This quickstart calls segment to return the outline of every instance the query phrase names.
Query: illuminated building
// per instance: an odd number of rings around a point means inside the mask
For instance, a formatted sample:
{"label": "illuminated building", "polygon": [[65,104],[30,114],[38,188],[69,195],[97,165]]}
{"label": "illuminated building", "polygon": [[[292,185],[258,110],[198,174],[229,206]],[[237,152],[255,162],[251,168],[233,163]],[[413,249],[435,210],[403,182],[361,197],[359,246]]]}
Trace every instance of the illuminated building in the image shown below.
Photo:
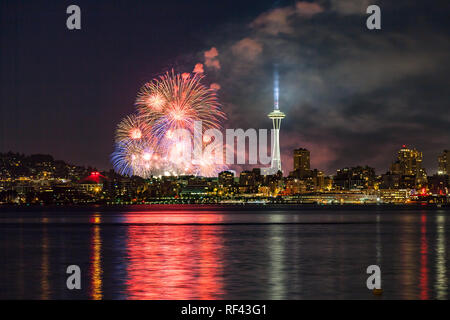
{"label": "illuminated building", "polygon": [[307,190],[306,185],[306,181],[295,178],[289,177],[286,182],[286,186],[285,189],[286,195],[294,195],[304,193],[306,193]]}
{"label": "illuminated building", "polygon": [[284,183],[282,173],[283,172],[279,171],[275,174],[266,176],[266,180],[265,183],[269,188],[271,196],[277,196],[284,188]]}
{"label": "illuminated building", "polygon": [[183,188],[180,194],[182,197],[197,196],[205,196],[208,194],[208,190],[209,190],[208,186],[204,186],[198,185],[199,186],[193,185],[188,185]]}
{"label": "illuminated building", "polygon": [[400,188],[401,179],[401,175],[395,174],[391,174],[393,173],[389,172],[381,176],[381,183],[380,188],[383,189],[396,189]]}
{"label": "illuminated building", "polygon": [[397,161],[392,164],[390,172],[394,174],[405,175],[417,175],[422,167],[422,152],[415,149],[410,149],[403,145],[402,149],[398,152]]}
{"label": "illuminated building", "polygon": [[315,169],[311,171],[310,185],[308,186],[308,190],[315,191],[321,191],[325,189],[326,187],[325,176],[324,172],[316,169]]}
{"label": "illuminated building", "polygon": [[410,194],[409,190],[405,189],[383,189],[385,190],[380,190],[380,197],[383,203],[406,203],[410,198]]}
{"label": "illuminated building", "polygon": [[316,169],[312,170],[310,168],[310,151],[304,148],[300,148],[293,151],[294,159],[294,171],[290,172],[289,179],[300,180],[302,181],[300,188],[296,187],[291,187],[293,184],[298,186],[298,183],[290,182],[290,186],[287,186],[286,192],[290,193],[290,190],[303,190],[303,186],[306,188],[305,192],[309,192],[322,191],[325,187],[325,177],[324,172],[320,171]]}
{"label": "illuminated building", "polygon": [[439,174],[429,177],[428,178],[428,187],[430,191],[432,194],[439,195],[445,195],[449,194],[450,184],[450,175]]}
{"label": "illuminated building", "polygon": [[239,177],[239,189],[241,193],[248,193],[253,192],[253,189],[255,185],[255,180],[252,171],[242,171]]}
{"label": "illuminated building", "polygon": [[97,184],[92,182],[90,183],[81,183],[76,185],[77,189],[81,191],[83,191],[87,193],[98,193],[102,191],[103,187],[103,185],[101,184]]}
{"label": "illuminated building", "polygon": [[371,204],[378,203],[382,200],[375,194],[369,194],[361,192],[341,192],[331,193],[309,192],[311,193],[300,194],[290,197],[286,197],[286,202],[296,203],[315,204],[324,204],[322,205],[331,204]]}
{"label": "illuminated building", "polygon": [[450,194],[450,150],[444,150],[440,156],[439,154],[438,161],[439,166],[437,175],[430,177],[428,183],[429,188],[432,193],[438,195],[446,195]]}
{"label": "illuminated building", "polygon": [[224,171],[219,173],[218,178],[218,186],[219,190],[218,194],[222,196],[227,196],[235,194],[238,188],[238,187],[235,183],[235,175],[234,171]]}
{"label": "illuminated building", "polygon": [[307,176],[310,172],[310,151],[306,149],[302,148],[301,148],[294,150],[294,168],[295,176],[299,177],[300,178]]}
{"label": "illuminated building", "polygon": [[340,190],[363,189],[368,189],[373,187],[375,178],[375,169],[367,166],[364,167],[358,166],[357,167],[345,168],[338,170],[334,178],[334,184],[336,188]]}
{"label": "illuminated building", "polygon": [[252,173],[254,180],[255,185],[259,185],[263,184],[264,180],[265,177],[261,174],[261,168],[253,168]]}
{"label": "illuminated building", "polygon": [[279,71],[275,70],[274,77],[274,110],[267,116],[272,120],[273,124],[273,138],[271,158],[271,167],[262,169],[262,175],[271,175],[275,174],[279,171],[282,171],[281,161],[280,146],[279,135],[281,124],[281,120],[285,118],[285,114],[279,110],[279,77],[278,72]]}
{"label": "illuminated building", "polygon": [[[423,157],[422,152],[415,149],[411,149],[403,145],[399,152],[398,151],[397,160],[391,165],[390,174],[397,175],[401,176],[400,187],[403,188],[412,188],[416,187],[421,188],[427,181],[427,176],[424,168],[422,168],[422,163]],[[410,180],[414,180],[413,184]]]}
{"label": "illuminated building", "polygon": [[444,150],[443,152],[438,158],[439,165],[438,174],[443,175],[450,175],[450,150]]}
{"label": "illuminated building", "polygon": [[218,178],[219,185],[223,187],[229,187],[233,186],[234,182],[234,175],[232,172],[228,171],[224,171],[219,173]]}

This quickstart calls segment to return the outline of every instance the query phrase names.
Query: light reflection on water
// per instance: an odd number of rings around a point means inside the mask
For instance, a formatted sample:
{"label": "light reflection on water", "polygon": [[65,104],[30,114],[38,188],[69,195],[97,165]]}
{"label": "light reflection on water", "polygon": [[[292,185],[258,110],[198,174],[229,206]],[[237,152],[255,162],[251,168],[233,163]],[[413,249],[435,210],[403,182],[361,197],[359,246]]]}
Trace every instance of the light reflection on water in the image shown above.
{"label": "light reflection on water", "polygon": [[101,229],[101,218],[100,214],[96,213],[92,216],[91,222],[93,225],[92,230],[92,234],[91,247],[92,247],[90,260],[91,260],[90,272],[91,282],[91,286],[90,290],[91,294],[91,299],[96,300],[101,300],[103,296],[102,291],[102,268],[101,249],[102,243],[100,231]]}
{"label": "light reflection on water", "polygon": [[[2,258],[0,266],[0,299],[279,299],[374,299],[365,285],[367,277],[365,270],[371,264],[381,265],[384,298],[409,299],[448,299],[448,258],[449,220],[444,212],[420,211],[374,212],[352,211],[279,211],[241,212],[207,211],[199,212],[174,210],[170,211],[115,213],[108,212],[34,213],[0,213],[0,251]],[[82,291],[70,291],[66,289],[66,267],[71,264],[80,265],[82,272]]]}
{"label": "light reflection on water", "polygon": [[436,231],[437,235],[436,240],[436,271],[435,288],[437,300],[438,299],[444,300],[447,299],[448,287],[447,269],[446,266],[447,262],[446,251],[446,215],[440,215],[435,217],[436,221]]}
{"label": "light reflection on water", "polygon": [[220,235],[220,227],[206,227],[193,230],[188,226],[179,226],[175,228],[166,225],[150,230],[141,226],[128,227],[127,262],[128,277],[127,282],[127,297],[134,299],[219,299],[223,297],[222,261],[221,254],[223,250],[223,244]]}
{"label": "light reflection on water", "polygon": [[428,289],[428,276],[429,272],[428,267],[428,252],[427,229],[427,218],[426,213],[421,213],[421,220],[420,229],[421,234],[420,263],[420,299],[425,300],[429,300]]}

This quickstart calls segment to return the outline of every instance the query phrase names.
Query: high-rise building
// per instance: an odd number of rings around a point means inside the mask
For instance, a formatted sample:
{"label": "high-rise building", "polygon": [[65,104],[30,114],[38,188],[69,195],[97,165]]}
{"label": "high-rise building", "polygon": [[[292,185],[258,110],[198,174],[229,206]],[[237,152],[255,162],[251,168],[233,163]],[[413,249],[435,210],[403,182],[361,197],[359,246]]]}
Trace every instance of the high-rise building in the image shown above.
{"label": "high-rise building", "polygon": [[443,175],[450,175],[450,150],[444,150],[443,152],[438,158],[439,165],[438,174]]}
{"label": "high-rise building", "polygon": [[403,145],[399,151],[397,156],[397,160],[392,164],[389,173],[391,175],[396,175],[400,176],[400,187],[402,188],[421,187],[426,184],[427,179],[427,175],[425,170],[422,166],[423,157],[422,153],[416,149],[411,149]]}
{"label": "high-rise building", "polygon": [[303,175],[309,172],[310,170],[310,151],[306,149],[302,148],[300,148],[294,150],[294,171],[298,171],[299,173]]}
{"label": "high-rise building", "polygon": [[391,169],[391,173],[395,174],[404,175],[412,175],[417,176],[422,168],[422,152],[415,149],[409,149],[404,144],[399,151],[397,157],[397,161],[392,164]]}

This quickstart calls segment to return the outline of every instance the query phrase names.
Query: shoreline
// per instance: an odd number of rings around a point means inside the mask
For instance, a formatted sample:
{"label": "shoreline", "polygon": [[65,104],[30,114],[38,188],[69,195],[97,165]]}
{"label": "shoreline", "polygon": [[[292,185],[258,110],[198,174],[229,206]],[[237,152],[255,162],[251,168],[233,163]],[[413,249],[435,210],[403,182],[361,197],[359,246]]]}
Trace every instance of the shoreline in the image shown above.
{"label": "shoreline", "polygon": [[369,210],[372,211],[407,211],[411,210],[434,211],[450,211],[450,205],[423,204],[343,204],[329,205],[307,204],[252,204],[244,203],[242,204],[141,204],[119,205],[52,205],[48,206],[40,205],[32,205],[28,206],[20,205],[0,205],[0,214],[6,212],[56,212],[60,211],[75,212],[97,212],[95,211],[106,212],[129,211],[133,212],[152,211],[171,211],[175,210],[198,211],[272,211],[281,210],[292,211],[296,210],[301,211],[305,210],[330,211],[350,210],[355,211]]}

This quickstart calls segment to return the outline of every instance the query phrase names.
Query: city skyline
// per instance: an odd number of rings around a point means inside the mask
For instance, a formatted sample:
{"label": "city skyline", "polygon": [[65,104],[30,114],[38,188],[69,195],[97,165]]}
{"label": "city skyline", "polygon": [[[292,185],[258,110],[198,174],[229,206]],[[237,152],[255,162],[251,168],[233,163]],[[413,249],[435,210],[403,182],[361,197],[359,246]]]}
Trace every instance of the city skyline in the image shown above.
{"label": "city skyline", "polygon": [[[400,170],[395,166],[399,161],[402,153],[406,150],[419,156],[420,156],[420,161],[419,168],[423,168],[428,176],[435,175],[450,175],[450,150],[442,150],[435,159],[438,169],[434,172],[430,172],[426,167],[422,166],[423,157],[423,153],[415,148],[404,145],[402,145],[391,157],[390,165],[385,168],[386,169],[372,167],[365,163],[361,163],[354,165],[349,165],[339,168],[334,172],[326,172],[320,168],[314,168],[311,160],[314,156],[308,149],[300,147],[293,149],[291,153],[292,161],[292,167],[283,172],[283,176],[289,176],[294,172],[299,170],[303,173],[314,169],[322,171],[326,175],[331,176],[340,170],[348,168],[365,167],[369,167],[374,169],[376,174],[379,175]],[[86,164],[78,164],[69,160],[56,158],[52,155],[42,153],[30,154],[28,155],[10,150],[11,151],[0,153],[0,155],[6,155],[10,154],[15,155],[19,155],[25,157],[49,157],[53,159],[52,161],[61,161],[75,167],[80,167],[89,168],[90,171],[106,172],[114,169],[112,167],[107,169],[102,169],[92,165]],[[225,169],[220,172],[234,172],[238,174],[242,171],[248,171],[248,169],[261,169],[262,171],[266,168],[262,165],[246,165],[252,167],[238,171],[231,169]],[[399,172],[397,173],[407,175],[413,173],[407,172]],[[197,174],[189,173],[185,175],[191,175],[195,176]],[[218,177],[218,175],[209,177]],[[123,175],[126,176],[133,176],[131,175]]]}
{"label": "city skyline", "polygon": [[207,203],[212,204],[275,203],[321,205],[349,204],[354,205],[427,205],[438,206],[447,205],[450,192],[450,177],[445,169],[450,167],[450,159],[447,158],[448,150],[444,150],[438,160],[442,170],[436,174],[427,174],[422,165],[423,158],[420,151],[402,146],[387,172],[381,175],[376,174],[374,168],[367,166],[346,167],[339,169],[332,175],[327,175],[322,171],[311,167],[309,150],[302,148],[293,150],[294,166],[292,171],[285,175],[280,171],[268,174],[263,167],[241,171],[238,176],[235,172],[226,170],[213,177],[204,177],[191,174],[152,176],[123,176],[111,170],[99,172],[94,168],[87,168],[66,163],[47,155],[0,154],[0,204],[7,205],[83,205],[94,204],[109,205],[162,203],[167,204]]}

